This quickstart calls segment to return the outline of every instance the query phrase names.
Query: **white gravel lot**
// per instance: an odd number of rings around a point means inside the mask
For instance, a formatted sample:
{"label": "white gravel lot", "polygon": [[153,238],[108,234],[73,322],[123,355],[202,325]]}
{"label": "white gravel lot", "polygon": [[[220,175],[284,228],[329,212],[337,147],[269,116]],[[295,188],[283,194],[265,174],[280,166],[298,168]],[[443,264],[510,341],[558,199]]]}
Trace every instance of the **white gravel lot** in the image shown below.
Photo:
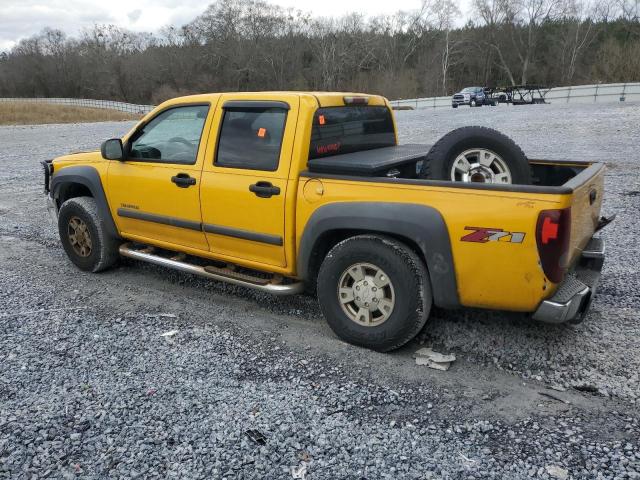
{"label": "white gravel lot", "polygon": [[[567,478],[640,478],[640,343],[638,243],[640,104],[592,104],[429,110],[397,112],[401,141],[432,143],[452,128],[472,124],[494,127],[510,135],[531,158],[569,158],[605,160],[608,164],[604,213],[619,216],[603,233],[607,243],[607,259],[599,292],[588,318],[581,325],[555,326],[537,324],[519,316],[477,311],[436,311],[416,342],[394,354],[377,354],[338,342],[325,324],[314,300],[308,297],[277,298],[130,261],[99,276],[78,272],[67,260],[45,211],[39,160],[78,150],[96,148],[103,139],[125,133],[131,122],[0,128],[0,478],[104,478],[108,477],[191,478],[291,478],[290,467],[307,466],[307,479],[366,478],[500,479]],[[414,365],[411,355],[421,341],[459,357],[449,372],[438,372]],[[265,436],[265,445],[256,444],[244,433],[254,428]],[[168,340],[160,334],[175,329],[179,332]]]}

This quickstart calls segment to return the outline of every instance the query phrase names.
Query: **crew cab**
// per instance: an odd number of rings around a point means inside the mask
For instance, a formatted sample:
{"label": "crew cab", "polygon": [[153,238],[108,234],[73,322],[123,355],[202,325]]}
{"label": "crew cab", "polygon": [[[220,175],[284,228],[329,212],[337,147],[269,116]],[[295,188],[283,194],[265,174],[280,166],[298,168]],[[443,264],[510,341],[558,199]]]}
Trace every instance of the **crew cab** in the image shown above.
{"label": "crew cab", "polygon": [[[106,140],[99,151],[70,154],[43,162],[48,203],[57,220],[61,243],[72,262],[82,270],[96,272],[109,268],[123,256],[279,295],[316,293],[322,310],[333,331],[347,342],[386,352],[407,343],[426,324],[432,305],[448,309],[467,307],[523,312],[545,322],[581,321],[595,292],[604,257],[604,242],[592,235],[609,220],[600,217],[605,166],[599,162],[531,160],[521,172],[512,161],[522,151],[503,149],[498,137],[491,136],[481,143],[485,130],[478,127],[458,131],[434,145],[398,145],[395,122],[389,102],[381,96],[351,93],[301,92],[196,94],[167,101],[148,114],[124,137]],[[434,171],[442,169],[445,178],[433,179]]]}
{"label": "crew cab", "polygon": [[498,101],[490,96],[483,87],[467,87],[452,96],[452,107],[456,108],[461,105],[468,105],[471,107],[479,107],[485,105],[497,106]]}

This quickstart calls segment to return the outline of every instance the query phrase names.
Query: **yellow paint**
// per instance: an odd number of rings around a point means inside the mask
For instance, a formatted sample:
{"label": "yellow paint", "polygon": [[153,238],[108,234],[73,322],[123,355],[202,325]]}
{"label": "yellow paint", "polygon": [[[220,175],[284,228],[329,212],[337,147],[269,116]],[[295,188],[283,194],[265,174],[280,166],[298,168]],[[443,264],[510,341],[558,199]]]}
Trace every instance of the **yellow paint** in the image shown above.
{"label": "yellow paint", "polygon": [[[366,95],[342,93],[261,92],[199,95],[174,99],[159,106],[140,122],[146,122],[162,110],[177,104],[211,102],[211,107],[205,125],[196,163],[190,166],[103,160],[98,152],[66,156],[54,161],[55,170],[79,164],[94,166],[100,174],[117,227],[123,237],[203,257],[231,262],[248,267],[295,277],[297,270],[295,260],[306,224],[315,210],[330,203],[375,201],[428,205],[438,210],[445,220],[450,238],[460,299],[464,306],[521,311],[533,311],[542,299],[551,295],[557,286],[547,281],[539,265],[535,234],[535,227],[539,211],[546,209],[573,207],[572,259],[578,254],[592,231],[602,198],[602,173],[573,195],[500,192],[496,191],[330,179],[312,180],[298,176],[306,168],[313,115],[319,106],[340,106],[345,95]],[[278,169],[272,172],[225,168],[213,165],[223,104],[230,99],[285,101],[289,107]],[[284,242],[281,246],[118,217],[117,210],[122,204],[137,206],[141,211],[281,237]],[[459,241],[469,233],[465,226],[493,228],[526,233],[522,243],[512,243],[509,236],[495,242],[477,243]],[[259,198],[249,191],[249,184],[267,180],[280,188],[282,194],[267,199]],[[180,189],[170,182],[170,177],[182,171],[198,179],[197,187]],[[370,105],[390,105],[383,97],[367,95]],[[591,189],[597,190],[596,206],[588,205],[588,196]],[[125,143],[139,125],[122,138]]]}
{"label": "yellow paint", "polygon": [[[221,99],[221,104],[234,100],[271,100],[284,101],[289,105],[277,171],[264,171],[222,167],[214,164],[218,133],[223,113],[222,109],[217,110],[208,148],[202,176],[202,185],[200,191],[203,223],[238,229],[278,237],[285,237],[285,206],[291,194],[295,200],[295,190],[288,192],[288,177],[294,143],[299,107],[299,95],[291,94],[255,93],[257,94],[224,94]],[[240,258],[268,265],[283,267],[294,261],[292,256],[287,263],[285,247],[263,243],[222,235],[206,233],[211,252],[236,258]],[[268,182],[279,188],[281,193],[268,198],[259,197],[249,190],[249,186],[258,182]]]}

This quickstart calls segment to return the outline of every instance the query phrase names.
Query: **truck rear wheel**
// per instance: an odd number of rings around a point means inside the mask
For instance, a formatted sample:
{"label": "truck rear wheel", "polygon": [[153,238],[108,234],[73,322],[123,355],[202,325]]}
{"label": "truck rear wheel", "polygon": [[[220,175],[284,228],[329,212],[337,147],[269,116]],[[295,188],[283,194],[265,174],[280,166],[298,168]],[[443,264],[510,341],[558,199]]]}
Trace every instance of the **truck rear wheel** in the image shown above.
{"label": "truck rear wheel", "polygon": [[507,136],[493,129],[477,126],[469,126],[456,129],[445,135],[432,146],[423,163],[420,177],[426,179],[481,183],[508,184],[531,184],[531,170],[526,156],[517,144]]}
{"label": "truck rear wheel", "polygon": [[318,299],[324,315],[333,331],[341,338],[350,343],[379,351],[389,351],[400,347],[413,338],[426,323],[432,304],[432,295],[426,268],[421,259],[408,247],[392,238],[372,235],[361,235],[341,241],[329,252],[321,266],[318,277]]}
{"label": "truck rear wheel", "polygon": [[58,215],[58,230],[63,247],[70,260],[82,271],[97,272],[104,270],[114,265],[119,257],[119,242],[108,235],[99,217],[95,200],[90,197],[76,197],[63,202]]}

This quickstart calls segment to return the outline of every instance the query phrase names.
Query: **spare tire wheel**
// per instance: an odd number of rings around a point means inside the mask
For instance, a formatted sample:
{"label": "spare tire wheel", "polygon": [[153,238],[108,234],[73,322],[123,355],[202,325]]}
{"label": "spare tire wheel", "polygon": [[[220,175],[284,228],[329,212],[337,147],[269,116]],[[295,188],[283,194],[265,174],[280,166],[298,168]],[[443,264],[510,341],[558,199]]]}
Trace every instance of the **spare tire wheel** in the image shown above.
{"label": "spare tire wheel", "polygon": [[430,150],[423,162],[420,177],[426,179],[465,182],[504,184],[531,184],[531,170],[527,159],[524,153],[514,141],[505,135],[493,129],[476,126],[469,126],[456,129],[443,136]]}

